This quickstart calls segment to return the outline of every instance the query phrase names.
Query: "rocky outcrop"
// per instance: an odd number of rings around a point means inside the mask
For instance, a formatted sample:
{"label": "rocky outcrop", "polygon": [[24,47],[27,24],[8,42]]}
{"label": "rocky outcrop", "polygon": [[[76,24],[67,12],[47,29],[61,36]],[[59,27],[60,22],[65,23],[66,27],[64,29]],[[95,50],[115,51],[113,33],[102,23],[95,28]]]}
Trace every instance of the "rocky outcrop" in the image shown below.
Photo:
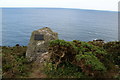
{"label": "rocky outcrop", "polygon": [[26,53],[26,57],[27,57],[29,61],[33,61],[36,60],[36,57],[39,56],[44,53],[48,52],[48,49],[49,41],[58,39],[58,33],[52,31],[50,28],[46,27],[41,29],[40,29],[32,32],[32,33],[29,44],[28,43],[28,47]]}

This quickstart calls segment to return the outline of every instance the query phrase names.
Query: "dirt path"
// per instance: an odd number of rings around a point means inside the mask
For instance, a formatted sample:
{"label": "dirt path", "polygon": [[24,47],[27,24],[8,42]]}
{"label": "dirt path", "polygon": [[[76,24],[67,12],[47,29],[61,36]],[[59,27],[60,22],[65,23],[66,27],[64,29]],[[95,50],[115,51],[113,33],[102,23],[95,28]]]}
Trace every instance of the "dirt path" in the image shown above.
{"label": "dirt path", "polygon": [[46,78],[47,77],[42,71],[38,70],[34,70],[30,75],[29,78]]}
{"label": "dirt path", "polygon": [[[30,73],[29,78],[47,78],[47,76],[48,75],[44,74],[43,69],[43,63],[39,62],[41,61],[41,57],[38,56],[37,59],[33,64],[33,66],[31,74]],[[43,56],[42,55],[42,57],[43,57]]]}
{"label": "dirt path", "polygon": [[44,75],[43,69],[43,65],[42,64],[40,65],[41,64],[38,65],[35,63],[34,62],[31,74],[30,73],[29,78],[46,78],[47,77],[45,73]]}

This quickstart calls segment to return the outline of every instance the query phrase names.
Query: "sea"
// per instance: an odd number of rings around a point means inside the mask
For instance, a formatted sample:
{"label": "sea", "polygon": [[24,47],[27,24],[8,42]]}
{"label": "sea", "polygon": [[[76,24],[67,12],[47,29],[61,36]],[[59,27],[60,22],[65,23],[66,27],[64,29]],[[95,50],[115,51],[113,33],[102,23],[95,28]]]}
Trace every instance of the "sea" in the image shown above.
{"label": "sea", "polygon": [[32,31],[43,28],[44,27],[48,27],[52,29],[53,31],[58,33],[59,39],[62,39],[68,41],[76,40],[85,41],[91,41],[95,39],[101,39],[107,42],[110,41],[117,41],[118,39],[118,13],[113,11],[100,11],[94,10],[76,9],[58,8],[2,8],[2,30],[1,29],[0,31],[2,31],[2,43],[0,45],[5,46],[16,46],[14,45],[19,44],[22,46],[27,46],[29,42]]}

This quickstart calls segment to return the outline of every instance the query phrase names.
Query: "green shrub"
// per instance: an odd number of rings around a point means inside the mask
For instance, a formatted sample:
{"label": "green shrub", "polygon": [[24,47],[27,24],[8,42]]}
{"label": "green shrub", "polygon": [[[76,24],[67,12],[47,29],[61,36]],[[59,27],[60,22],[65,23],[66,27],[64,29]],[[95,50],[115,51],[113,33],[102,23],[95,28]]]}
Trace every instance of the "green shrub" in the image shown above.
{"label": "green shrub", "polygon": [[[77,74],[79,74],[76,76],[79,77],[81,76],[77,76],[81,74],[83,74],[90,77],[90,76],[93,77],[98,77],[102,76],[103,78],[103,73],[108,70],[106,69],[108,68],[105,67],[110,65],[105,65],[106,63],[102,63],[105,61],[106,62],[105,57],[107,54],[106,49],[105,51],[102,45],[102,47],[94,45],[88,42],[85,42],[76,40],[69,42],[70,41],[58,40],[53,40],[55,41],[51,41],[49,47],[49,53],[51,53],[50,62],[50,63],[52,66],[52,68],[50,72],[53,72],[48,74],[52,74],[60,77],[60,75],[64,76],[67,75],[63,73],[65,73],[69,74],[65,71],[67,70],[67,71],[71,70],[72,74],[74,74],[73,72],[75,71],[78,67],[79,71],[76,71],[79,73],[74,73]],[[75,65],[77,68],[76,68],[70,67],[70,64],[69,67],[66,64],[70,63],[71,65]],[[65,69],[63,72],[63,69],[62,71],[63,66],[64,64],[64,69],[65,67],[70,68],[68,69],[70,70]],[[48,73],[50,71],[46,69]]]}
{"label": "green shrub", "polygon": [[26,48],[27,47],[18,46],[20,47],[2,47],[2,55],[3,53],[2,57],[2,61],[3,71],[3,76],[2,74],[3,78],[4,78],[23,77],[28,76],[29,72],[30,72],[31,64],[27,64],[27,59],[25,58]]}
{"label": "green shrub", "polygon": [[[106,69],[104,65],[105,64],[102,64],[98,58],[91,53],[87,53],[86,55],[86,53],[83,55],[76,55],[77,60],[80,61],[84,59],[85,61],[85,62],[86,67],[87,65],[91,65],[91,69],[94,71],[95,70],[101,71],[105,71]],[[84,63],[83,62],[83,64],[84,64]],[[80,66],[81,66],[81,65],[80,64]]]}
{"label": "green shrub", "polygon": [[107,58],[113,63],[117,65],[120,65],[120,61],[119,63],[120,59],[120,41],[114,41],[112,42],[108,42],[104,45],[104,49],[107,51],[108,55],[105,57]]}
{"label": "green shrub", "polygon": [[58,64],[68,61],[66,62],[72,62],[70,61],[74,60],[75,56],[76,55],[78,51],[77,52],[77,47],[72,43],[74,42],[70,42],[62,40],[53,40],[55,41],[51,41],[50,44],[49,49],[49,53],[53,53],[51,55],[51,61],[55,63],[57,68]]}
{"label": "green shrub", "polygon": [[75,65],[69,63],[59,64],[62,66],[56,69],[54,65],[51,63],[47,63],[44,69],[45,73],[46,74],[47,74],[49,78],[87,78],[87,76],[86,76],[82,73],[80,68]]}

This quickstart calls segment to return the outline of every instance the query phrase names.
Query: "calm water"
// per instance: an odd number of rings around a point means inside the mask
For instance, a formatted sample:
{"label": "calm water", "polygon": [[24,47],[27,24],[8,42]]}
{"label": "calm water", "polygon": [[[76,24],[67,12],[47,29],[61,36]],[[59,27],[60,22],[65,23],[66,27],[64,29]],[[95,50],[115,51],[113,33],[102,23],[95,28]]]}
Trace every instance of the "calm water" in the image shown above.
{"label": "calm water", "polygon": [[106,41],[111,41],[118,40],[118,29],[117,12],[98,11],[87,10],[73,9],[56,9],[34,8],[22,8],[24,9],[18,8],[8,8],[10,9],[4,8],[2,12],[3,12],[2,19],[2,45],[11,46],[13,46],[18,43],[21,45],[27,45],[29,41],[31,34],[32,31],[45,27],[49,27],[54,31],[59,33],[59,38],[62,39],[69,41],[74,40],[89,41],[97,38],[98,39],[102,39]]}

